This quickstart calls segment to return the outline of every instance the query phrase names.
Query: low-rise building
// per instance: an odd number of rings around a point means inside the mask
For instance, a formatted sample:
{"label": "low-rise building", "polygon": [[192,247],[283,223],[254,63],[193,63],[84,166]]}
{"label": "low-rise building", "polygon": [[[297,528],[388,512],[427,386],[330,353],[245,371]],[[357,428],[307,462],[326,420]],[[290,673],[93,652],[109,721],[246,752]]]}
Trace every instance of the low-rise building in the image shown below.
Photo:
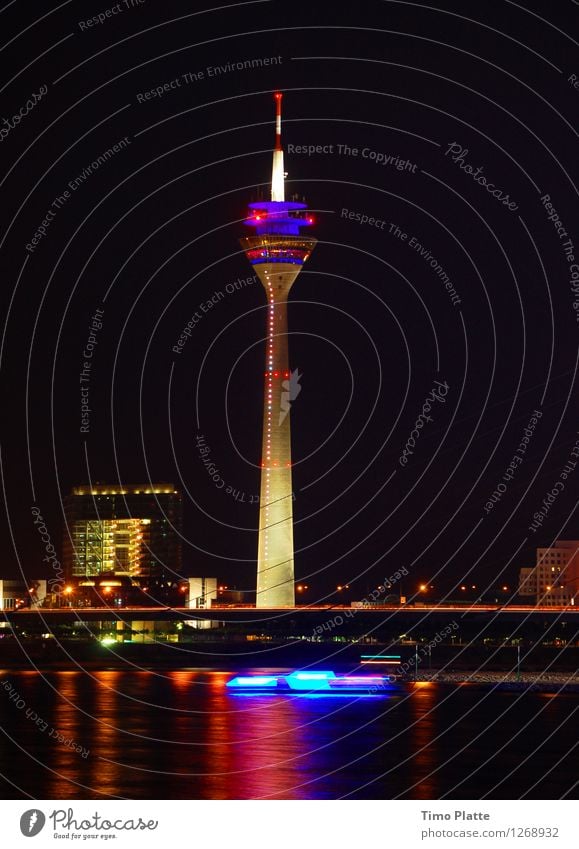
{"label": "low-rise building", "polygon": [[[204,609],[211,608],[212,604],[217,598],[217,578],[212,577],[188,578],[189,590],[187,600],[187,607],[195,609]],[[208,629],[217,627],[217,622],[205,619],[191,620],[187,620],[187,624],[196,629]]]}
{"label": "low-rise building", "polygon": [[13,610],[23,607],[36,607],[43,604],[47,594],[47,580],[33,580],[26,582],[21,579],[0,579],[0,610]]}
{"label": "low-rise building", "polygon": [[536,549],[536,566],[521,569],[519,575],[519,594],[524,597],[533,598],[535,604],[549,606],[579,606],[579,540],[556,540],[552,546]]}

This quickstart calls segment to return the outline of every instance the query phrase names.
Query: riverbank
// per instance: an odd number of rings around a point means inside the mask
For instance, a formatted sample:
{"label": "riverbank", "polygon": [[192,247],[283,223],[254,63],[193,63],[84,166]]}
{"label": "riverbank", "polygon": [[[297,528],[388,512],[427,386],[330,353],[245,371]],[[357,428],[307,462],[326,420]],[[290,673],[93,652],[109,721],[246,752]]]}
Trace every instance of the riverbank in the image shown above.
{"label": "riverbank", "polygon": [[[13,638],[0,640],[0,671],[34,670],[49,673],[63,671],[85,671],[90,674],[108,670],[118,670],[161,673],[173,670],[206,670],[232,672],[264,670],[283,671],[298,668],[331,669],[340,673],[386,673],[394,671],[391,667],[363,664],[362,655],[400,654],[401,682],[435,682],[449,686],[467,684],[504,690],[579,693],[579,647],[569,646],[563,649],[540,645],[521,651],[521,677],[516,678],[517,652],[511,647],[501,648],[472,645],[441,646],[415,671],[415,647],[404,644],[397,646],[357,643],[312,643],[300,640],[277,642],[272,640],[261,641],[221,640],[209,636],[189,642],[171,643],[136,643],[112,642],[104,644],[95,640],[28,639],[19,641]],[[432,668],[426,668],[426,663],[432,663]]]}
{"label": "riverbank", "polygon": [[492,686],[493,688],[514,691],[527,691],[556,693],[562,691],[566,693],[579,693],[579,671],[571,672],[523,672],[519,675],[515,672],[483,671],[471,671],[451,672],[435,670],[431,670],[417,675],[407,675],[404,680],[415,683],[425,683],[472,684]]}

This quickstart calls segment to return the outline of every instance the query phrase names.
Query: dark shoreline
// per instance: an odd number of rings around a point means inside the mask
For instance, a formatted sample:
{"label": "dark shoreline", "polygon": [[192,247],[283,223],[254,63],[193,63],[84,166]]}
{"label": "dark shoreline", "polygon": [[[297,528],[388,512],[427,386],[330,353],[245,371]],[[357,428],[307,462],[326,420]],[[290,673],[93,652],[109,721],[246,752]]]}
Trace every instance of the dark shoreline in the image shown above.
{"label": "dark shoreline", "polygon": [[579,693],[579,674],[575,672],[550,672],[520,673],[519,677],[516,672],[508,671],[497,672],[479,671],[450,672],[434,670],[417,676],[409,675],[405,680],[410,683],[469,684],[503,690],[520,692],[569,693]]}
{"label": "dark shoreline", "polygon": [[[96,641],[64,640],[59,642],[34,640],[22,641],[0,641],[0,671],[4,673],[35,670],[47,673],[62,671],[84,671],[88,673],[114,669],[127,671],[160,672],[176,670],[207,670],[232,671],[266,669],[275,670],[302,667],[332,668],[343,673],[357,671],[374,673],[395,671],[378,665],[364,666],[360,664],[360,654],[384,652],[387,647],[359,644],[284,642],[259,642],[202,640],[178,644],[156,643],[147,644],[125,643],[101,644]],[[424,663],[415,668],[414,648],[403,645],[389,652],[401,653],[400,681],[408,684],[434,682],[439,684],[478,686],[509,691],[526,691],[579,693],[578,649],[573,648],[564,652],[541,649],[527,656],[521,651],[523,661],[518,675],[516,667],[516,656],[512,649],[484,650],[476,646],[460,647],[438,652],[432,668],[425,668]]]}

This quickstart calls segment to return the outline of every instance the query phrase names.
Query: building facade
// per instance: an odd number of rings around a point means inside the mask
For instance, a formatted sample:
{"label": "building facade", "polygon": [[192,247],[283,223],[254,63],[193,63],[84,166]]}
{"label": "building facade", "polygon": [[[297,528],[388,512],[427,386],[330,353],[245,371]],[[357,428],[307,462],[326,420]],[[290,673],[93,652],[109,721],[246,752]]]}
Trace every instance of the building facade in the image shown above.
{"label": "building facade", "polygon": [[524,597],[532,598],[535,604],[550,606],[579,606],[579,540],[557,540],[551,547],[536,549],[536,566],[521,569],[519,576],[519,594]]}
{"label": "building facade", "polygon": [[134,579],[169,578],[180,574],[182,561],[181,531],[182,525],[182,494],[169,483],[116,486],[103,484],[76,487],[65,500],[65,526],[63,552],[63,567],[67,579],[98,577],[103,574],[125,575]]}
{"label": "building facade", "polygon": [[[190,577],[188,580],[188,593],[186,607],[193,609],[207,609],[212,607],[217,598],[217,578],[213,577]],[[187,625],[197,630],[203,630],[217,628],[219,623],[216,621],[204,619],[188,619]]]}
{"label": "building facade", "polygon": [[217,578],[213,577],[203,577],[201,578],[193,577],[188,578],[188,588],[187,607],[197,609],[210,608],[217,599]]}
{"label": "building facade", "polygon": [[46,599],[47,591],[47,582],[45,579],[28,581],[9,579],[0,579],[0,610],[14,610],[24,607],[37,607],[42,605]]}

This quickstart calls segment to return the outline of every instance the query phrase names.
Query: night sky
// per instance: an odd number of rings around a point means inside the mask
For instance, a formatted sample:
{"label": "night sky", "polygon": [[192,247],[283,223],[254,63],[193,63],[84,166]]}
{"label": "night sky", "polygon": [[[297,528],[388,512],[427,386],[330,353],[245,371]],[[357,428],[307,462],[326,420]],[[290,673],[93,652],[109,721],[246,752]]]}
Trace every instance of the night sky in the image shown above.
{"label": "night sky", "polygon": [[[286,196],[304,196],[315,217],[318,245],[293,288],[289,310],[291,367],[300,371],[301,392],[292,405],[296,579],[308,581],[311,603],[348,581],[358,598],[403,565],[409,570],[407,592],[424,580],[452,598],[463,579],[484,588],[516,583],[519,567],[533,564],[535,547],[579,536],[575,511],[579,428],[576,379],[579,320],[579,248],[577,174],[579,35],[577,2],[424,2],[307,3],[260,0],[202,12],[195,3],[166,1],[30,3],[14,0],[0,8],[0,136],[2,317],[2,472],[8,519],[1,524],[1,576],[49,577],[30,509],[37,506],[56,545],[62,540],[62,497],[82,482],[173,481],[184,493],[184,573],[210,575],[242,589],[255,587],[266,297],[239,245],[247,204],[268,189],[274,133],[272,92],[283,90]],[[224,486],[210,479],[195,443],[203,435]],[[195,312],[202,315],[178,354],[173,349]],[[81,386],[88,390],[90,413],[81,432]],[[81,384],[87,341],[92,345],[88,380]]]}

